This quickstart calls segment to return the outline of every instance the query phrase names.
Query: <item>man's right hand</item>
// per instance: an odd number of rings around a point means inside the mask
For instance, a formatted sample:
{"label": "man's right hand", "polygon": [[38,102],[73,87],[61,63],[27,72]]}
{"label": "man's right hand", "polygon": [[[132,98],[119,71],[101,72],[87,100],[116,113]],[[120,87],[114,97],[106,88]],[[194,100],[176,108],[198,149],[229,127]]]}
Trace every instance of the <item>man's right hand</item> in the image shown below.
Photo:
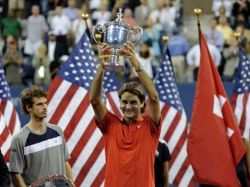
{"label": "man's right hand", "polygon": [[103,69],[105,63],[109,61],[111,59],[112,53],[112,49],[110,48],[108,44],[104,43],[99,43],[98,52],[99,52],[98,56],[99,56],[100,65]]}

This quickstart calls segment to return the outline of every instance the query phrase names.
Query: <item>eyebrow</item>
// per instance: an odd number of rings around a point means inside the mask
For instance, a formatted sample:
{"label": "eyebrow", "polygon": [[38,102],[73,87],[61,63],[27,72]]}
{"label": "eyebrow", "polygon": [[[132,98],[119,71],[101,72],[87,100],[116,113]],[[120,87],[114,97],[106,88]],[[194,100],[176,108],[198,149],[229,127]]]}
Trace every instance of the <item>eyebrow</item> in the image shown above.
{"label": "eyebrow", "polygon": [[124,99],[120,101],[123,102],[131,102],[129,103],[133,102],[137,102],[137,100],[131,100],[129,101],[125,99]]}

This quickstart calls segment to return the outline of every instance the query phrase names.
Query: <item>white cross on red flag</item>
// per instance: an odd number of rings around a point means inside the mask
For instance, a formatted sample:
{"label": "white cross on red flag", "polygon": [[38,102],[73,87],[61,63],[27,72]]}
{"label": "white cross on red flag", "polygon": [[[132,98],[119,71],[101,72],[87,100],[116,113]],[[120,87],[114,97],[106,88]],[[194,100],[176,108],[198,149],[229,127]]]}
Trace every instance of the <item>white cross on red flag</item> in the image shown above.
{"label": "white cross on red flag", "polygon": [[236,166],[242,158],[245,153],[245,147],[233,112],[227,97],[219,74],[212,59],[205,39],[200,29],[199,30],[199,39],[201,56],[200,59],[200,64],[194,102],[192,114],[190,131],[188,137],[188,156],[194,170],[197,179],[199,183],[220,186],[236,187],[240,185],[236,173]]}

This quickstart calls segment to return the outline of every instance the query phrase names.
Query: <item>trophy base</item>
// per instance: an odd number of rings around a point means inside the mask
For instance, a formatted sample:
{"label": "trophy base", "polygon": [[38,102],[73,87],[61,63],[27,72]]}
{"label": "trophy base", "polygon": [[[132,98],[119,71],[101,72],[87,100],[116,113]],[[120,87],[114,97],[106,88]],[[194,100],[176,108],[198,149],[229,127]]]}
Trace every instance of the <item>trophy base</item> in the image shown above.
{"label": "trophy base", "polygon": [[113,64],[115,63],[112,64],[108,63],[104,65],[104,69],[108,71],[121,72],[123,72],[125,70],[124,66],[119,64]]}

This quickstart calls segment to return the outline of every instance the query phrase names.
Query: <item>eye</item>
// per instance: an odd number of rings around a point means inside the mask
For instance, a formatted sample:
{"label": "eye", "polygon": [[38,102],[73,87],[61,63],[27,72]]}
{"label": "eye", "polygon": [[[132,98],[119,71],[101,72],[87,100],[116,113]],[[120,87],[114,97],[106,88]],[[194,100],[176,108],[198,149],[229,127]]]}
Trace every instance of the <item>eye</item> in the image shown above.
{"label": "eye", "polygon": [[127,104],[128,102],[124,100],[122,100],[122,104]]}
{"label": "eye", "polygon": [[130,103],[131,105],[135,105],[138,104],[137,101],[131,101]]}

